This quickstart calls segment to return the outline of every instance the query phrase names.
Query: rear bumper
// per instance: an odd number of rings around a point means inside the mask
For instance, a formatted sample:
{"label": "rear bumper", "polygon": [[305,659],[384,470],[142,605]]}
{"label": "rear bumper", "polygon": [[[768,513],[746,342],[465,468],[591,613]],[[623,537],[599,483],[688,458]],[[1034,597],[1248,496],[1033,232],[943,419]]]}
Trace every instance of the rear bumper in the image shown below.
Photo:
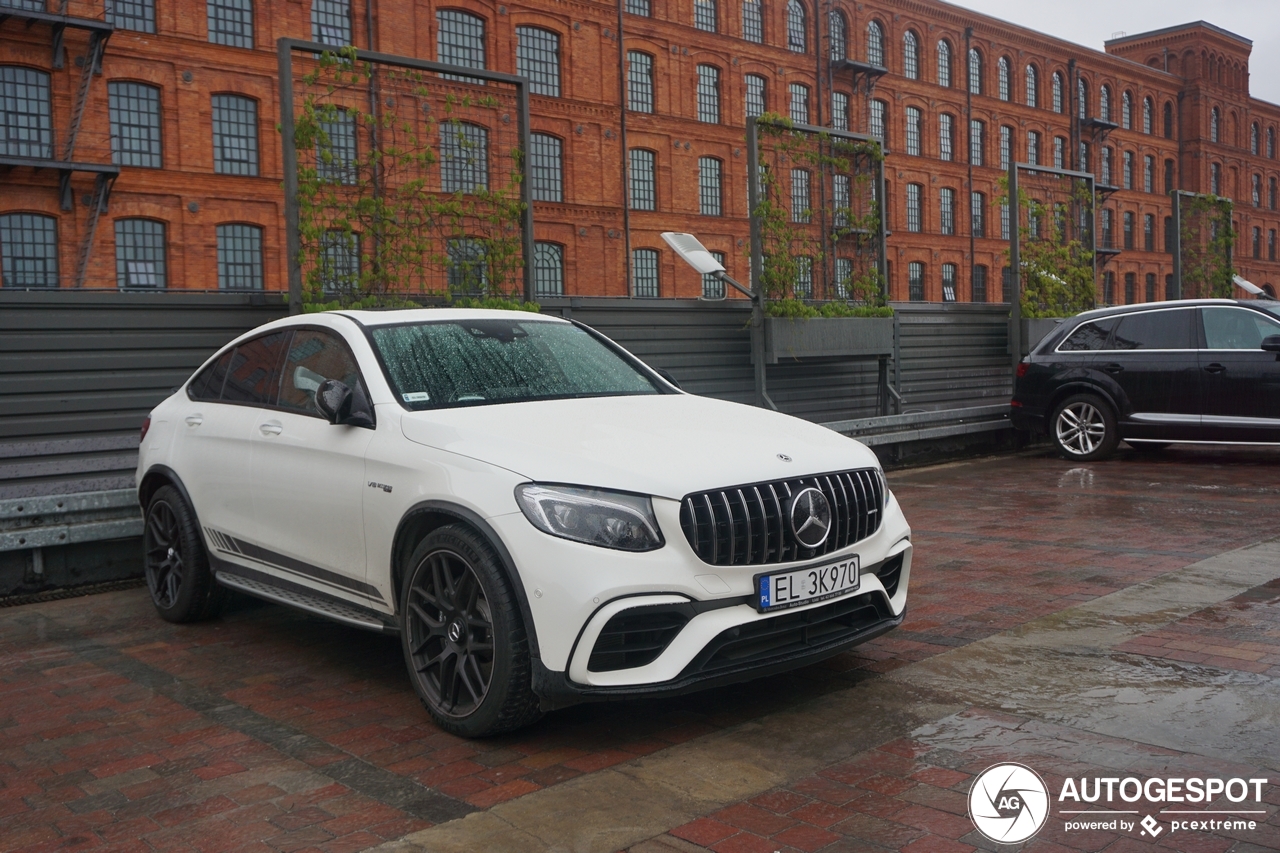
{"label": "rear bumper", "polygon": [[1015,429],[1035,433],[1043,433],[1047,431],[1047,415],[1042,409],[1031,407],[1023,406],[1012,406],[1010,410],[1010,421]]}

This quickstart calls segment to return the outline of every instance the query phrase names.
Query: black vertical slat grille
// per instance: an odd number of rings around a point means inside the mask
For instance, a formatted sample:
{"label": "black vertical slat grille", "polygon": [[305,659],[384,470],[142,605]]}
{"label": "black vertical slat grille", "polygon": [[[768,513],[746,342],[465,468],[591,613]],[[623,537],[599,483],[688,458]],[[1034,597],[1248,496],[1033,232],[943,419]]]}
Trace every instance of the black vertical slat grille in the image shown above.
{"label": "black vertical slat grille", "polygon": [[[885,499],[885,483],[876,469],[860,469],[821,475],[730,487],[686,496],[681,505],[681,525],[689,543],[701,560],[713,565],[764,565],[810,559],[845,548],[874,534],[879,526]],[[792,497],[808,487],[817,488],[826,498],[831,508],[832,522],[829,537],[816,549],[805,548],[794,538],[787,515]]]}

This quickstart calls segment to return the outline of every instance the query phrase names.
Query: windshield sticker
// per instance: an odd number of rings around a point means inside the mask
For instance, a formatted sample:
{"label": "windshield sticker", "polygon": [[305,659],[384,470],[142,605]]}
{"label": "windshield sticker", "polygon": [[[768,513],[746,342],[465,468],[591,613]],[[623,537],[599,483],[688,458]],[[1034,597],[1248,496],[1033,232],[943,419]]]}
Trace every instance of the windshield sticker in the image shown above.
{"label": "windshield sticker", "polygon": [[429,401],[430,397],[429,393],[424,391],[420,391],[416,392],[410,392],[402,393],[402,401],[409,403],[424,402]]}

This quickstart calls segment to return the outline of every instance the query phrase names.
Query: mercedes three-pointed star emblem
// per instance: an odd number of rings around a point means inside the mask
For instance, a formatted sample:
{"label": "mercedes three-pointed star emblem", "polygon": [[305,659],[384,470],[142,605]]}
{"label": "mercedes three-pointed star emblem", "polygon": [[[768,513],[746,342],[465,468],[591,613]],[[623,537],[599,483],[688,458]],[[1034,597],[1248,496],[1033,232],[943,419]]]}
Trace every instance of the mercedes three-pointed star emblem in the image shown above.
{"label": "mercedes three-pointed star emblem", "polygon": [[815,487],[807,487],[795,495],[791,503],[789,515],[792,532],[801,546],[808,549],[816,549],[824,543],[829,534],[832,520],[830,504],[822,492]]}

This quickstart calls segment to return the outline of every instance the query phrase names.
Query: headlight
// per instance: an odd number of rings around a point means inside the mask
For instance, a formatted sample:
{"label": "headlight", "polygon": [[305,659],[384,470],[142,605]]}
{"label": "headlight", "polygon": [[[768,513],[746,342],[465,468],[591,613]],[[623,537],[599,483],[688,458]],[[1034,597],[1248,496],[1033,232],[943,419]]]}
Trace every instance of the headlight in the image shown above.
{"label": "headlight", "polygon": [[549,534],[571,540],[613,549],[640,552],[660,548],[664,543],[648,496],[577,487],[524,484],[516,488],[515,495],[522,512],[535,527]]}

